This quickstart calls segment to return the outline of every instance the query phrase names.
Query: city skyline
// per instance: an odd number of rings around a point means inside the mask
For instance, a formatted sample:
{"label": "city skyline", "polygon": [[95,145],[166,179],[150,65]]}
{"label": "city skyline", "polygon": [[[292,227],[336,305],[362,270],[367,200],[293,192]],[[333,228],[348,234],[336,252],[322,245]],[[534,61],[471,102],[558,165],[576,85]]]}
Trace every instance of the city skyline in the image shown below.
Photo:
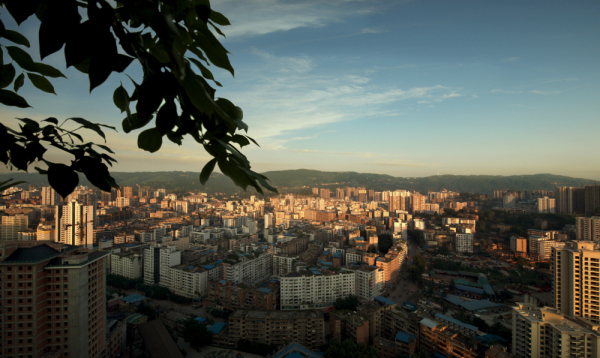
{"label": "city skyline", "polygon": [[[425,176],[438,174],[507,175],[551,173],[594,179],[600,178],[600,170],[589,165],[595,158],[597,121],[598,103],[598,26],[593,16],[600,7],[598,3],[545,2],[543,7],[536,3],[506,2],[499,4],[475,2],[364,2],[352,1],[283,3],[276,1],[246,2],[241,6],[230,1],[213,1],[213,7],[230,18],[232,26],[224,27],[223,45],[229,50],[236,77],[211,68],[222,85],[216,96],[229,98],[243,109],[252,135],[262,147],[244,148],[255,170],[260,172],[295,168],[382,173],[398,176]],[[53,81],[58,97],[36,91],[28,82],[21,90],[34,109],[2,111],[3,122],[15,117],[46,118],[79,116],[118,127],[119,133],[108,133],[108,145],[117,152],[114,171],[142,171],[153,166],[160,170],[200,171],[209,156],[188,137],[181,148],[169,142],[156,154],[148,154],[137,148],[135,135],[125,135],[120,128],[122,116],[112,104],[112,92],[120,80],[130,91],[132,87],[126,76],[113,74],[106,84],[87,94],[87,77],[71,68],[63,72],[69,78]],[[31,55],[38,60],[36,20],[32,18],[17,29],[32,40]],[[53,54],[46,61],[62,70],[62,54]],[[17,28],[10,15],[0,15],[8,28]],[[139,67],[128,70],[132,77],[140,76]]]}

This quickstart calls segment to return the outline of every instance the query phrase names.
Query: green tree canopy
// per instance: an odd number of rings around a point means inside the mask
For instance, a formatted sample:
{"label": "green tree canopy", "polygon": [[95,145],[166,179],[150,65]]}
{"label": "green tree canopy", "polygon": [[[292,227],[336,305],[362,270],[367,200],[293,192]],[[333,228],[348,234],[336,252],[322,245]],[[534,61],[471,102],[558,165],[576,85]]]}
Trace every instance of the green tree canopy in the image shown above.
{"label": "green tree canopy", "polygon": [[359,303],[359,300],[357,296],[353,295],[350,295],[344,298],[339,298],[334,302],[334,306],[336,310],[350,310],[355,311]]}
{"label": "green tree canopy", "polygon": [[[213,157],[202,169],[199,180],[204,185],[216,166],[244,190],[250,185],[263,194],[262,187],[277,191],[267,183],[267,178],[253,171],[241,148],[255,142],[251,137],[241,134],[249,130],[244,122],[242,110],[227,99],[216,97],[216,86],[221,86],[207,67],[213,65],[234,74],[227,51],[213,34],[213,30],[224,36],[219,27],[231,25],[224,15],[211,9],[209,0],[136,1],[122,0],[115,2],[104,0],[43,0],[25,1],[9,0],[1,3],[19,25],[32,16],[39,18],[39,51],[42,59],[60,50],[64,51],[65,65],[88,75],[90,91],[103,84],[112,72],[121,73],[123,81],[131,63],[136,62],[141,66],[144,76],[140,79],[129,78],[135,89],[130,93],[121,85],[114,91],[113,102],[124,115],[121,128],[127,133],[143,128],[137,137],[138,148],[154,153],[159,151],[165,139],[180,145],[188,135]],[[48,168],[35,167],[39,173],[47,175],[49,184],[64,198],[79,184],[78,173],[82,173],[95,186],[106,192],[118,187],[108,168],[115,160],[111,149],[103,145],[85,141],[78,131],[84,128],[106,138],[102,128],[117,129],[81,118],[67,118],[60,124],[57,118],[48,118],[41,124],[28,118],[18,118],[22,123],[18,131],[0,124],[0,160],[11,169],[26,171],[33,162],[43,162]],[[61,71],[41,62],[35,62],[23,48],[31,47],[29,40],[17,31],[7,28],[0,22],[1,56],[5,51],[12,61],[6,64],[0,62],[0,104],[24,109],[31,105],[17,92],[27,79],[43,92],[56,93],[49,78],[65,77]],[[71,165],[52,162],[44,157],[49,146],[72,156]],[[66,122],[77,124],[79,128],[70,130],[63,127]],[[16,65],[21,73],[17,76]]]}
{"label": "green tree canopy", "polygon": [[194,348],[202,347],[211,343],[212,341],[212,333],[208,331],[205,325],[199,322],[194,319],[190,318],[184,324],[182,333],[184,341],[190,344]]}
{"label": "green tree canopy", "polygon": [[356,344],[353,340],[347,339],[342,342],[336,338],[332,339],[325,353],[325,358],[378,358],[379,356],[377,351],[375,347],[367,345],[363,343]]}

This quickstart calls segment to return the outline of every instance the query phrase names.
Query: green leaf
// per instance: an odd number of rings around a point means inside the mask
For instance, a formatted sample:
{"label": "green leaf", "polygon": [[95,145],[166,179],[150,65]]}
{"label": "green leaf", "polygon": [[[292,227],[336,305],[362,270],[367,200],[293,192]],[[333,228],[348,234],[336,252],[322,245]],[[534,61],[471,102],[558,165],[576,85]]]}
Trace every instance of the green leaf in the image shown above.
{"label": "green leaf", "polygon": [[114,92],[113,95],[113,100],[115,104],[121,111],[121,113],[125,111],[129,105],[129,97],[127,92],[121,84]]}
{"label": "green leaf", "polygon": [[52,93],[56,95],[54,88],[50,82],[49,80],[42,76],[32,73],[28,72],[27,75],[29,79],[35,87],[43,91],[48,93]]}
{"label": "green leaf", "polygon": [[211,22],[208,23],[214,28],[216,32],[220,34],[221,36],[226,37],[224,33],[217,27]]}
{"label": "green leaf", "polygon": [[138,139],[138,147],[146,151],[153,153],[159,150],[162,145],[162,134],[158,128],[152,128],[144,131],[139,134]]}
{"label": "green leaf", "polygon": [[0,66],[2,66],[4,64],[3,59],[3,53],[4,55],[1,45],[0,47]]}
{"label": "green leaf", "polygon": [[12,82],[15,76],[15,69],[13,65],[11,64],[7,64],[0,67],[0,88],[4,88],[10,85]]}
{"label": "green leaf", "polygon": [[110,175],[108,168],[100,159],[94,158],[88,156],[84,156],[78,160],[74,163],[80,171],[82,171],[88,180],[95,186],[106,192],[110,192],[112,187],[116,187],[117,186],[114,180]]}
{"label": "green leaf", "polygon": [[24,73],[21,73],[16,79],[14,83],[14,91],[17,92],[24,84],[25,78]]}
{"label": "green leaf", "polygon": [[228,19],[222,14],[216,11],[212,10],[211,11],[209,18],[212,21],[219,25],[224,26],[231,25]]}
{"label": "green leaf", "polygon": [[1,37],[3,37],[12,42],[21,45],[25,46],[29,48],[30,47],[30,43],[27,38],[18,32],[16,31],[10,30],[6,30],[5,34]]}
{"label": "green leaf", "polygon": [[214,79],[212,72],[205,67],[201,62],[193,58],[188,59],[192,62],[200,69],[202,76],[206,78],[214,81],[218,86],[222,87],[222,85]]}
{"label": "green leaf", "polygon": [[10,57],[23,69],[29,71],[34,71],[34,62],[30,55],[20,48],[15,46],[6,46],[6,50],[7,50]]}
{"label": "green leaf", "polygon": [[133,113],[130,117],[126,117],[122,122],[122,127],[126,134],[136,129],[142,128],[148,124],[153,118],[153,116],[151,116],[142,121],[143,120],[140,120],[137,113]]}
{"label": "green leaf", "polygon": [[228,58],[228,52],[215,37],[205,24],[202,26],[197,27],[198,32],[196,45],[198,45],[204,52],[210,61],[216,66],[224,69],[228,71],[234,76],[234,70]]}
{"label": "green leaf", "polygon": [[200,183],[204,186],[210,177],[210,176],[214,169],[216,162],[217,164],[217,159],[215,158],[211,160],[203,167],[199,177],[200,181]]}
{"label": "green leaf", "polygon": [[55,190],[64,198],[65,198],[74,191],[79,182],[79,178],[76,172],[70,167],[63,164],[58,164],[52,163],[48,169],[48,182],[51,187]]}
{"label": "green leaf", "polygon": [[252,138],[248,136],[245,137],[247,138],[251,141],[256,145],[259,147],[261,146]]}
{"label": "green leaf", "polygon": [[21,108],[26,108],[31,107],[26,101],[24,98],[11,91],[0,89],[0,103],[1,103],[7,106],[13,106]]}

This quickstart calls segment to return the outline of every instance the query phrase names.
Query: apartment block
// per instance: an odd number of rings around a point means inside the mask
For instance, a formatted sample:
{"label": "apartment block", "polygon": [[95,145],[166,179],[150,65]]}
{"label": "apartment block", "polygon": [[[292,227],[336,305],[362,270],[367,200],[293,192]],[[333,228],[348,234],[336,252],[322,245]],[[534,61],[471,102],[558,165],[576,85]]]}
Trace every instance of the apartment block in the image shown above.
{"label": "apartment block", "polygon": [[518,302],[512,313],[512,354],[521,358],[543,358],[547,357],[560,358],[581,357],[600,357],[600,326],[584,319],[578,318],[570,318],[561,313],[557,309],[549,307],[540,308],[529,302]]}
{"label": "apartment block", "polygon": [[164,285],[174,293],[181,296],[191,298],[200,298],[206,294],[209,277],[209,272],[206,268],[199,266],[194,266],[178,265],[173,267],[169,267],[169,276],[166,280],[161,277],[161,281],[166,283]]}
{"label": "apartment block", "polygon": [[352,270],[355,272],[355,279],[356,295],[361,300],[372,301],[384,291],[385,281],[384,271],[376,266],[370,266],[364,263],[360,264],[354,264],[346,266],[345,269]]}
{"label": "apartment block", "polygon": [[596,324],[600,324],[600,249],[595,247],[596,243],[591,241],[571,241],[561,248],[554,248],[552,252],[553,292],[554,305],[558,313],[573,317],[582,317]]}
{"label": "apartment block", "polygon": [[142,271],[143,259],[142,255],[137,254],[130,252],[125,252],[121,253],[111,254],[110,259],[110,273],[114,275],[118,275],[130,279],[136,279],[142,277]]}
{"label": "apartment block", "polygon": [[273,254],[269,253],[259,253],[257,257],[250,258],[246,256],[240,256],[237,262],[233,262],[230,260],[223,261],[224,279],[238,283],[242,283],[252,285],[256,285],[270,278],[273,273]]}
{"label": "apartment block", "polygon": [[225,309],[233,311],[242,309],[259,310],[276,310],[279,303],[279,285],[274,281],[260,287],[241,284],[236,284],[231,281],[221,280],[219,281],[209,281],[208,285],[208,289],[205,301],[207,306],[212,306],[221,309]]}
{"label": "apartment block", "polygon": [[426,318],[420,320],[419,343],[420,347],[424,348],[428,351],[445,357],[452,358],[464,357],[467,358],[474,358],[478,357],[477,353],[473,346],[469,344],[469,338],[449,328],[445,325]]}
{"label": "apartment block", "polygon": [[55,241],[65,244],[81,246],[93,248],[93,233],[95,214],[96,209],[94,205],[85,205],[75,200],[73,200],[64,205],[57,205],[55,213]]}
{"label": "apartment block", "polygon": [[540,198],[538,198],[536,204],[538,214],[539,213],[550,213],[554,214],[556,211],[556,199],[545,196],[546,197]]}
{"label": "apartment block", "polygon": [[593,241],[600,242],[600,216],[593,216],[591,217],[576,217],[576,240]]}
{"label": "apartment block", "polygon": [[273,255],[273,275],[279,277],[284,276],[291,272],[295,271],[295,263],[298,259],[298,257],[294,256],[275,254],[277,255]]}
{"label": "apartment block", "polygon": [[43,187],[41,193],[41,204],[50,206],[59,205],[61,201],[60,195],[52,188],[48,186],[49,187]]}
{"label": "apartment block", "polygon": [[274,311],[252,310],[239,310],[232,313],[229,317],[229,340],[234,346],[240,339],[244,339],[267,344],[275,344],[279,346],[285,343],[296,342],[313,350],[321,347],[325,342],[324,316],[323,312],[318,310],[304,311]]}
{"label": "apartment block", "polygon": [[456,252],[462,252],[473,253],[473,234],[456,234],[455,243]]}
{"label": "apartment block", "polygon": [[338,272],[333,271],[312,269],[307,271],[293,272],[284,277],[280,277],[281,297],[281,310],[308,309],[313,309],[333,307],[334,301],[338,298],[342,298],[355,293],[355,272],[352,270],[342,269]]}
{"label": "apartment block", "polygon": [[106,276],[105,278],[108,252],[96,251],[64,244],[28,242],[24,243],[6,242],[0,246],[0,263],[2,310],[0,314],[2,328],[0,332],[1,348],[1,356],[6,358],[29,357],[101,357],[105,356],[106,336]]}
{"label": "apartment block", "polygon": [[9,241],[18,240],[18,233],[20,232],[27,231],[28,227],[28,215],[15,215],[13,216],[2,216],[2,224],[0,234],[0,238],[4,241]]}
{"label": "apartment block", "polygon": [[170,287],[170,268],[181,264],[181,251],[177,251],[175,246],[164,246],[161,244],[150,246],[150,247],[144,250],[144,263],[143,267],[144,271],[144,283],[148,285],[160,285],[166,287]]}
{"label": "apartment block", "polygon": [[527,251],[528,243],[526,238],[515,236],[511,236],[510,239],[510,250],[511,252],[520,253],[525,253],[526,255]]}

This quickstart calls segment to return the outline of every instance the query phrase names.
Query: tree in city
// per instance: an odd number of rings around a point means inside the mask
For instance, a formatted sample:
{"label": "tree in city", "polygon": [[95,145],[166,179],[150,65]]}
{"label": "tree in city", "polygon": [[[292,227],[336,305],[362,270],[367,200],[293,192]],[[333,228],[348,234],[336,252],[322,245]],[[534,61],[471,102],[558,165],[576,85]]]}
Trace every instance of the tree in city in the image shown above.
{"label": "tree in city", "polygon": [[157,318],[157,313],[155,309],[142,300],[137,306],[136,308],[136,312],[144,315],[148,316],[148,320],[153,320]]}
{"label": "tree in city", "polygon": [[325,352],[325,358],[378,358],[379,354],[374,346],[370,346],[363,343],[356,344],[353,340],[347,339],[342,342],[341,343],[339,339],[335,338],[331,340],[331,341],[328,347]]}
{"label": "tree in city", "polygon": [[[143,128],[137,137],[138,148],[153,153],[159,151],[165,139],[180,145],[188,135],[213,157],[202,169],[199,179],[204,186],[216,166],[237,185],[246,190],[250,185],[263,194],[263,188],[276,192],[264,176],[252,171],[249,161],[239,149],[256,142],[250,137],[241,133],[249,131],[241,109],[225,98],[216,97],[215,86],[222,87],[207,67],[213,65],[234,74],[227,52],[212,31],[224,36],[219,27],[231,24],[224,15],[211,9],[209,1],[161,0],[144,1],[122,0],[115,2],[104,0],[42,0],[26,1],[8,0],[0,3],[19,25],[32,16],[39,18],[39,52],[42,59],[63,49],[66,65],[88,75],[90,92],[104,83],[112,73],[123,74],[123,80],[131,80],[134,90],[129,92],[121,85],[114,90],[113,102],[123,115],[122,128],[125,134]],[[27,171],[31,164],[43,162],[47,168],[35,167],[38,172],[48,176],[48,183],[64,198],[79,184],[79,173],[84,175],[94,186],[104,191],[119,187],[107,168],[117,161],[109,154],[115,154],[109,147],[84,140],[80,130],[92,131],[106,140],[104,129],[117,130],[113,127],[76,117],[63,119],[49,118],[39,122],[26,118],[16,118],[21,122],[17,130],[0,123],[0,161],[12,169]],[[36,62],[23,48],[31,47],[29,39],[13,29],[7,29],[0,20],[0,55],[6,52],[11,61],[0,68],[0,103],[9,107],[26,108],[32,106],[17,92],[27,80],[42,92],[56,93],[49,78],[66,77],[61,71],[47,64]],[[69,165],[52,161],[45,155],[50,147],[72,158]],[[142,79],[132,79],[126,71],[134,61],[142,68]],[[72,130],[68,124],[78,126]]]}
{"label": "tree in city", "polygon": [[378,251],[376,246],[374,245],[370,245],[367,250],[368,253],[377,253]]}
{"label": "tree in city", "polygon": [[421,348],[413,354],[410,358],[428,358],[429,356],[425,348]]}
{"label": "tree in city", "polygon": [[189,343],[193,348],[198,348],[210,344],[212,341],[212,333],[208,331],[205,325],[199,322],[194,319],[190,318],[184,322],[184,326],[182,332],[182,336],[185,342]]}
{"label": "tree in city", "polygon": [[391,235],[389,234],[382,234],[378,236],[378,249],[380,253],[386,254],[393,245],[393,239]]}
{"label": "tree in city", "polygon": [[350,310],[355,311],[359,303],[359,298],[355,295],[349,295],[344,298],[338,298],[334,303],[334,308],[337,310]]}

